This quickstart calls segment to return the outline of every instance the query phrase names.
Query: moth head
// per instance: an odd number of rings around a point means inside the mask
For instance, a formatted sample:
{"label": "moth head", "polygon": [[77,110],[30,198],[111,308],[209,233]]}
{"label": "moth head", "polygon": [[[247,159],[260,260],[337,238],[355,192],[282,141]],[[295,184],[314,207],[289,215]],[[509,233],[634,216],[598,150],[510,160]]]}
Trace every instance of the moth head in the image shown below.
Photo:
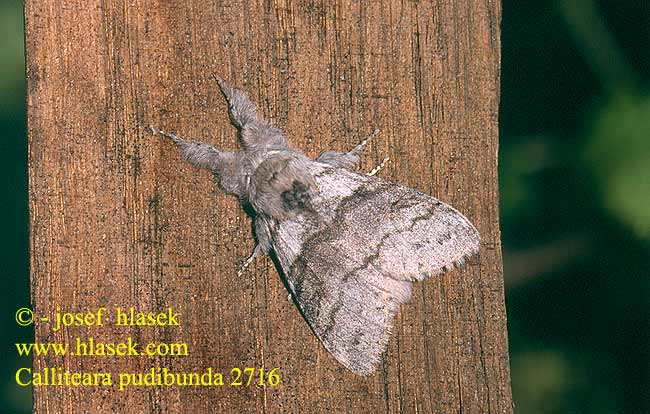
{"label": "moth head", "polygon": [[252,175],[248,191],[250,204],[257,213],[278,219],[285,219],[294,217],[299,214],[312,211],[312,199],[315,189],[315,182],[304,166],[304,162],[298,157],[293,154],[277,154],[267,158],[258,165]]}

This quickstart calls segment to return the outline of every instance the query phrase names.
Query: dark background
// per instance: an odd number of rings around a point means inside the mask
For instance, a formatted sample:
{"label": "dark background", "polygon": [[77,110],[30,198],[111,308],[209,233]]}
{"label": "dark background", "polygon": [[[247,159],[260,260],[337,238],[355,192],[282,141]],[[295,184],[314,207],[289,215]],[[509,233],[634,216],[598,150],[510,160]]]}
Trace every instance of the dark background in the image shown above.
{"label": "dark background", "polygon": [[[524,1],[504,0],[502,28],[502,79],[500,121],[500,161],[501,216],[513,392],[516,412],[525,414],[548,413],[650,413],[650,2],[646,0],[622,0]],[[0,291],[0,329],[5,345],[0,361],[5,370],[0,379],[0,412],[30,412],[32,390],[18,387],[13,379],[16,369],[31,362],[18,359],[13,342],[30,340],[32,329],[16,326],[13,313],[20,307],[29,305],[28,207],[27,202],[27,152],[22,3],[14,0],[0,0],[0,157],[1,201],[0,278],[6,285]]]}

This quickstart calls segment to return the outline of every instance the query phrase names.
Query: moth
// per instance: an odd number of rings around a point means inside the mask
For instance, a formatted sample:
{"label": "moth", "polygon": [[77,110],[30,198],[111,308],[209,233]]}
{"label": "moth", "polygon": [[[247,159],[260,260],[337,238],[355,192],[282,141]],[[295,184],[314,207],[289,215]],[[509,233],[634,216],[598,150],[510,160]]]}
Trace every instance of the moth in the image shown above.
{"label": "moth", "polygon": [[451,206],[421,192],[375,176],[356,171],[360,164],[360,154],[372,135],[348,152],[326,151],[314,160],[289,144],[281,131],[259,115],[255,106],[242,90],[232,88],[224,80],[214,76],[228,105],[230,121],[237,128],[240,151],[224,151],[205,143],[187,141],[172,133],[151,129],[172,140],[187,161],[197,167],[211,170],[219,187],[252,208],[256,246],[241,270],[262,253],[274,252],[289,290],[306,321],[328,351],[342,364],[356,374],[367,376],[376,371],[389,340],[394,319],[400,305],[411,298],[412,282],[442,273],[461,264],[479,249],[479,234],[469,220]]}

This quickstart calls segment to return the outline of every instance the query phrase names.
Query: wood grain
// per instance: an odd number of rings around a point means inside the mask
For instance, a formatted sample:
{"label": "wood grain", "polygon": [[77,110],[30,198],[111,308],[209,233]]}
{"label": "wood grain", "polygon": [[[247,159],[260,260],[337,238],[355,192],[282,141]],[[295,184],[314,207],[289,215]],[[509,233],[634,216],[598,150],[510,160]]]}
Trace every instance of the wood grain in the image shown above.
{"label": "wood grain", "polygon": [[[60,356],[34,357],[34,371],[56,366],[74,372],[146,372],[154,366],[177,372],[229,371],[234,367],[279,367],[282,383],[276,387],[132,387],[120,392],[116,387],[34,387],[34,410],[38,413],[115,412],[125,413],[210,412],[261,412],[512,413],[498,213],[497,155],[500,52],[500,4],[499,0],[362,2],[356,1],[194,1],[144,2],[26,0],[25,8],[27,56],[32,298],[35,314],[53,319],[56,311],[83,312],[134,306],[143,311],[164,311],[168,306],[180,313],[180,327],[69,327],[53,333],[51,324],[36,322],[38,341],[71,342],[77,337],[99,341],[187,342],[188,357],[98,357]],[[211,74],[216,73],[247,90],[264,115],[273,120],[294,144],[314,156],[326,149],[348,149],[375,128],[382,129],[364,162],[367,170],[387,155],[392,158],[379,175],[429,193],[455,206],[474,222],[482,235],[481,254],[468,266],[416,285],[413,300],[401,309],[381,373],[365,380],[343,369],[324,349],[294,307],[270,259],[259,259],[242,278],[235,271],[253,247],[250,220],[234,199],[218,192],[208,173],[190,168],[171,145],[146,131],[149,124],[226,148],[235,148],[235,134]]]}

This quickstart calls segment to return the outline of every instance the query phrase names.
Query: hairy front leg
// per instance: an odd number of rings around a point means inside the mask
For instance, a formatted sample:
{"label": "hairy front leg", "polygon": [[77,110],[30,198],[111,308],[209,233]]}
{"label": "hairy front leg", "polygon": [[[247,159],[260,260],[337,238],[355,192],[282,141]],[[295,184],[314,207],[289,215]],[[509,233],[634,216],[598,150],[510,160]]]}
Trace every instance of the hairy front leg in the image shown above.
{"label": "hairy front leg", "polygon": [[359,168],[360,162],[360,155],[363,150],[371,139],[378,135],[379,130],[376,130],[362,141],[350,151],[344,153],[330,150],[322,153],[316,160],[336,167],[343,168],[354,171]]}
{"label": "hairy front leg", "polygon": [[211,145],[200,142],[193,142],[182,138],[173,133],[170,133],[150,127],[152,132],[160,134],[169,139],[177,146],[186,160],[195,167],[209,169],[214,173],[218,184],[225,192],[236,195],[240,197],[244,195],[245,190],[238,171],[238,167],[241,156],[240,152],[221,151]]}
{"label": "hairy front leg", "polygon": [[239,130],[239,140],[241,145],[245,148],[251,148],[262,147],[271,145],[280,146],[287,146],[287,143],[280,130],[274,126],[268,121],[258,115],[256,107],[250,100],[244,91],[230,86],[227,82],[215,75],[213,75],[228,105],[228,111],[231,122]]}

